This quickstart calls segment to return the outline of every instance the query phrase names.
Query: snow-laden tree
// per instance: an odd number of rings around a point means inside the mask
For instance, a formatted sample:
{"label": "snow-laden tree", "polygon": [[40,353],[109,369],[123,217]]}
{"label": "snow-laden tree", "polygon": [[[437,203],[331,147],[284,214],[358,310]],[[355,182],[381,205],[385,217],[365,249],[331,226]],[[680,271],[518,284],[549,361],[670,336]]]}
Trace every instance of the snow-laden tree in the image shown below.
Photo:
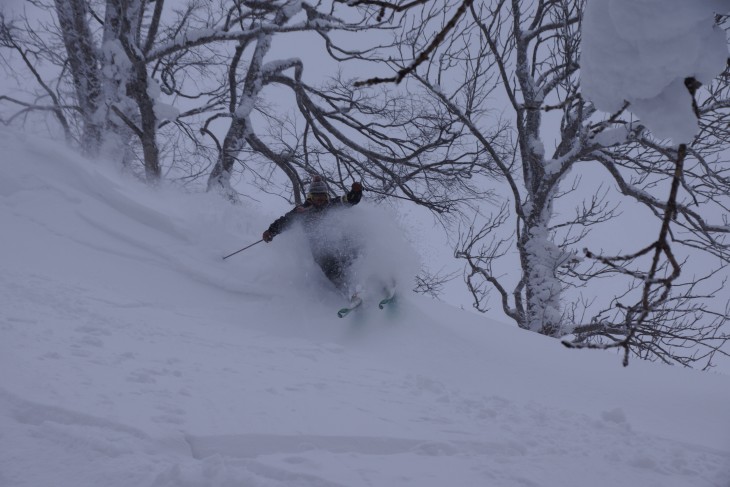
{"label": "snow-laden tree", "polygon": [[[569,346],[624,347],[626,364],[631,346],[638,342],[642,344],[640,356],[659,349],[658,357],[683,363],[702,361],[710,365],[712,356],[727,339],[728,333],[719,327],[728,315],[728,307],[713,317],[702,301],[714,299],[712,294],[697,293],[699,279],[681,284],[682,267],[672,248],[672,242],[683,242],[690,247],[696,247],[698,242],[691,237],[686,239],[673,227],[686,225],[683,221],[673,224],[681,202],[681,187],[696,201],[701,198],[711,202],[715,210],[727,224],[726,185],[716,186],[715,181],[723,181],[727,158],[716,156],[717,151],[727,152],[727,119],[730,102],[728,95],[729,40],[724,26],[730,13],[730,2],[726,0],[700,0],[695,2],[643,0],[610,0],[603,2],[589,2],[584,14],[581,63],[582,95],[602,111],[616,111],[622,106],[635,115],[654,137],[662,140],[665,147],[673,141],[676,157],[669,196],[665,205],[662,225],[656,242],[632,254],[612,257],[600,256],[594,257],[625,274],[635,278],[636,287],[641,289],[640,297],[631,305],[622,305],[624,320],[619,336],[611,335],[616,327],[605,320],[606,314],[589,326],[576,327],[576,341],[564,343]],[[712,226],[696,219],[689,223],[703,234],[721,234],[727,231],[726,225]],[[663,346],[669,333],[675,337],[683,337],[681,344],[694,354],[675,355],[672,348]],[[643,272],[625,267],[626,262],[645,255],[652,255],[653,259]],[[703,161],[698,172],[696,164],[685,165],[688,153]],[[698,247],[713,253],[722,246],[722,241]],[[720,269],[709,273],[714,276],[724,270],[728,255],[720,255]],[[709,96],[698,90],[704,85],[710,85]],[[681,292],[671,292],[678,284],[685,287]],[[594,340],[594,331],[606,339]],[[662,275],[662,259],[668,270]],[[709,192],[702,189],[706,184],[713,188]],[[701,105],[696,96],[703,97]]]}
{"label": "snow-laden tree", "polygon": [[[337,75],[325,86],[315,86],[304,82],[307,67],[298,56],[272,55],[272,43],[306,43],[337,62],[366,63],[377,49],[383,49],[384,31],[370,45],[340,46],[346,33],[399,27],[375,21],[373,8],[353,9],[338,2],[309,3],[298,0],[195,2],[179,3],[137,0],[56,0],[52,3],[33,2],[36,8],[46,12],[49,22],[3,20],[0,32],[6,69],[19,77],[17,95],[0,98],[5,123],[25,122],[30,113],[54,114],[67,139],[76,141],[86,153],[120,159],[131,169],[143,168],[147,178],[154,181],[163,173],[186,182],[207,177],[207,187],[235,201],[240,197],[231,176],[300,201],[307,173],[322,172],[334,186],[346,187],[346,181],[361,180],[373,196],[406,198],[442,214],[457,211],[460,205],[486,196],[469,182],[481,168],[473,163],[479,151],[461,145],[461,132],[433,115],[430,107],[409,94],[354,90],[351,81]],[[274,188],[272,172],[284,174],[289,187]],[[32,76],[21,78],[17,71],[18,60]]]}
{"label": "snow-laden tree", "polygon": [[692,142],[699,130],[699,122],[693,106],[692,92],[701,84],[708,85],[723,72],[730,59],[727,34],[721,26],[723,15],[730,15],[730,0],[698,0],[691,2],[680,0],[607,0],[588,2],[584,16],[581,49],[581,81],[583,95],[597,106],[599,110],[610,113],[618,111],[625,102],[629,104],[627,110],[636,115],[655,137],[670,139],[675,145]]}
{"label": "snow-laden tree", "polygon": [[[455,255],[467,263],[466,279],[478,309],[485,310],[490,291],[497,291],[503,312],[523,328],[556,337],[576,332],[578,341],[618,341],[640,356],[686,364],[710,358],[729,338],[721,331],[729,312],[723,305],[715,309],[708,297],[713,291],[698,291],[706,277],[690,273],[684,282],[676,279],[682,260],[666,243],[717,256],[720,273],[730,258],[726,242],[730,187],[728,180],[728,70],[700,91],[695,84],[682,94],[687,104],[696,99],[700,130],[684,153],[669,141],[659,139],[628,111],[626,102],[604,117],[582,93],[580,83],[581,25],[585,2],[580,0],[472,0],[448,2],[412,1],[408,12],[413,28],[402,37],[401,54],[390,66],[412,86],[417,82],[444,109],[452,123],[458,121],[486,154],[481,163],[498,172],[507,196],[497,210],[463,232]],[[616,261],[580,248],[591,227],[616,224],[617,204],[633,208],[645,207],[656,217],[663,236],[640,252],[633,252]],[[599,172],[609,186],[602,192],[582,196],[578,176],[584,167]],[[599,311],[591,304],[603,292],[626,286],[630,289]],[[564,201],[579,196],[574,217],[566,217]],[[701,77],[700,67],[685,74],[685,78]],[[713,22],[716,32],[727,18],[719,16]],[[622,202],[607,199],[607,195],[623,197]],[[656,238],[656,232],[647,231],[646,239]],[[574,298],[583,288],[583,300]]]}
{"label": "snow-laden tree", "polygon": [[[460,211],[460,207],[489,194],[469,182],[482,169],[473,163],[477,156],[473,148],[461,146],[462,132],[432,116],[431,107],[426,107],[418,98],[402,92],[355,90],[352,81],[340,73],[319,86],[304,82],[307,66],[296,56],[280,58],[271,56],[271,45],[278,37],[286,39],[286,33],[275,32],[238,45],[228,67],[227,106],[207,119],[205,132],[215,139],[207,126],[222,117],[230,118],[230,123],[221,143],[217,140],[218,153],[208,181],[208,188],[219,190],[235,201],[238,196],[231,186],[231,177],[235,172],[247,169],[269,185],[268,179],[253,168],[256,162],[262,160],[286,174],[296,203],[303,197],[303,178],[315,172],[325,176],[334,187],[347,188],[345,181],[362,181],[372,197],[400,197],[424,206],[441,215]],[[306,16],[324,42],[328,54],[338,62],[358,65],[360,69],[373,59],[376,52],[391,47],[380,43],[347,46],[338,44],[332,34],[338,32],[358,32],[371,23],[371,29],[383,29],[381,22],[373,21],[373,9],[364,8],[356,11],[334,3],[352,19],[348,22],[332,13],[324,14],[303,2],[289,1],[284,4],[286,8],[274,9],[256,19],[274,26],[286,26],[298,17]],[[279,97],[284,95],[295,109],[289,114],[275,113],[262,100],[269,89],[276,89]],[[384,32],[376,32],[380,38],[391,38]]]}
{"label": "snow-laden tree", "polygon": [[[325,39],[328,49],[332,50],[333,43],[328,34],[333,31],[354,31],[365,29],[362,18],[354,22],[349,22],[321,10],[321,4],[315,7],[299,0],[287,0],[278,2],[243,2],[249,6],[256,5],[258,11],[245,20],[260,31],[259,35],[239,41],[227,67],[228,76],[226,99],[230,124],[225,134],[215,163],[208,179],[208,188],[221,191],[234,201],[238,198],[236,192],[231,186],[231,175],[243,149],[247,145],[255,152],[262,155],[285,173],[292,185],[293,193],[298,200],[302,194],[300,178],[293,164],[293,154],[279,153],[268,146],[256,132],[252,118],[256,109],[261,108],[260,98],[265,87],[276,76],[288,70],[302,71],[303,64],[300,58],[269,59],[268,54],[275,36],[284,35],[290,31],[313,30]],[[296,26],[302,24],[302,18],[306,19],[304,28]],[[248,53],[249,59],[244,63],[243,58]],[[278,117],[279,121],[283,123],[283,117]],[[245,64],[245,69],[241,69],[241,64]],[[323,47],[322,56],[326,55]]]}
{"label": "snow-laden tree", "polygon": [[[5,107],[3,120],[9,124],[41,111],[53,112],[68,138],[76,140],[85,153],[119,158],[122,154],[129,165],[136,155],[130,146],[138,148],[147,178],[155,181],[162,173],[160,129],[173,120],[189,136],[191,125],[184,122],[222,106],[229,106],[233,123],[211,179],[226,187],[225,173],[247,130],[246,124],[261,89],[263,59],[274,35],[308,31],[326,33],[334,30],[363,29],[367,27],[335,19],[330,8],[319,3],[313,6],[298,0],[266,1],[174,2],[139,0],[55,0],[51,3],[32,1],[33,14],[23,19],[2,18],[0,46],[6,70],[18,79],[17,96],[2,96]],[[238,91],[239,60],[248,54],[247,47],[253,51],[240,95]],[[266,74],[284,69],[286,63],[265,66]],[[25,65],[30,77],[15,73],[19,62]]]}
{"label": "snow-laden tree", "polygon": [[[160,158],[156,135],[160,120],[157,85],[147,72],[152,57],[150,53],[160,21],[161,1],[148,20],[147,3],[141,0],[113,0],[92,3],[86,0],[56,0],[51,4],[36,1],[32,4],[37,10],[33,21],[27,18],[22,23],[3,18],[0,45],[13,50],[23,61],[27,70],[31,73],[39,90],[21,84],[18,91],[26,93],[26,100],[11,98],[4,99],[23,108],[8,118],[13,119],[35,110],[52,110],[69,138],[76,139],[84,153],[96,155],[104,151],[107,156],[115,155],[128,161],[133,152],[125,149],[133,136],[141,149],[144,172],[150,181],[160,177]],[[8,70],[16,68],[5,56]]]}

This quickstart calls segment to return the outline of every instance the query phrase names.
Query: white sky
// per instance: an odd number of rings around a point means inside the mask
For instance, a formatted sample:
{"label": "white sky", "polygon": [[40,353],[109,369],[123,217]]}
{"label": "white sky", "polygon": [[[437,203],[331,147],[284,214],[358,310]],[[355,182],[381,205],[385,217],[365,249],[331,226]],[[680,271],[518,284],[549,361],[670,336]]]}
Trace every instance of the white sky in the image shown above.
{"label": "white sky", "polygon": [[0,12],[7,16],[7,18],[12,18],[22,13],[24,0],[3,0],[0,3]]}

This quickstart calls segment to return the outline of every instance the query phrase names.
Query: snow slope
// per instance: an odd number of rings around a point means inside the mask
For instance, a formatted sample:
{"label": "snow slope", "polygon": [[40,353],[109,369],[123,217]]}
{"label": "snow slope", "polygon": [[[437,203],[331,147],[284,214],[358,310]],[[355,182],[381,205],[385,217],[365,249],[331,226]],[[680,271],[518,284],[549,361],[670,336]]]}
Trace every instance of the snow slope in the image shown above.
{"label": "snow slope", "polygon": [[209,195],[187,195],[163,188],[154,193],[100,163],[92,164],[56,145],[0,130],[0,252],[0,486],[64,487],[403,486],[730,486],[730,377],[635,361],[626,369],[614,353],[564,350],[557,341],[526,332],[405,292],[396,308],[381,311],[372,305],[341,321],[334,313],[343,301],[322,279],[293,231],[224,261],[220,257],[256,240],[274,216],[253,205],[233,207]]}

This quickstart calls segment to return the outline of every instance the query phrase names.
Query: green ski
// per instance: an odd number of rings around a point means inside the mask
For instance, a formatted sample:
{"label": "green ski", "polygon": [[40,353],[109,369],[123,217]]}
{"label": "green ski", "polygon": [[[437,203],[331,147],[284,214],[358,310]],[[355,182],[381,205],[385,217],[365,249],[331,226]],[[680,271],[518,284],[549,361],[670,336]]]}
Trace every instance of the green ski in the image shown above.
{"label": "green ski", "polygon": [[348,307],[341,308],[337,313],[338,317],[343,318],[349,314],[352,311],[362,305],[363,301],[361,298],[357,297],[358,298],[353,299]]}
{"label": "green ski", "polygon": [[378,305],[379,309],[383,310],[386,305],[394,302],[396,297],[396,293],[395,289],[393,289],[389,292],[388,296],[381,300],[380,301]]}

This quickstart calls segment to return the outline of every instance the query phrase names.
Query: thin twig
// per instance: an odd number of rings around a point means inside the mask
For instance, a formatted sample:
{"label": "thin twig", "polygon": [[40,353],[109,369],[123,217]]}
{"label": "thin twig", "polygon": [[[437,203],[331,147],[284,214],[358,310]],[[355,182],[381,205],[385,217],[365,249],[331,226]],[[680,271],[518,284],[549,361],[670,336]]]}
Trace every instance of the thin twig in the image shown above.
{"label": "thin twig", "polygon": [[[669,196],[665,208],[661,227],[658,238],[655,242],[635,253],[623,256],[609,257],[598,256],[585,249],[586,256],[608,265],[621,272],[644,280],[641,302],[627,308],[627,316],[626,327],[628,331],[622,340],[617,340],[609,344],[578,343],[565,340],[561,343],[569,348],[585,348],[600,349],[623,348],[624,352],[623,365],[628,366],[630,349],[637,331],[647,319],[649,315],[667,300],[673,283],[680,275],[681,267],[672,252],[669,242],[669,231],[672,220],[676,218],[677,210],[677,197],[682,175],[687,149],[686,144],[681,144],[678,149],[676,163]],[[651,250],[655,250],[649,272],[645,274],[625,269],[616,263],[627,261],[648,254]],[[657,279],[657,274],[661,267],[660,262],[663,255],[672,267],[672,273],[667,277]],[[655,285],[660,285],[664,287],[658,297],[652,300],[651,296]],[[639,313],[637,319],[632,319],[635,312]]]}

